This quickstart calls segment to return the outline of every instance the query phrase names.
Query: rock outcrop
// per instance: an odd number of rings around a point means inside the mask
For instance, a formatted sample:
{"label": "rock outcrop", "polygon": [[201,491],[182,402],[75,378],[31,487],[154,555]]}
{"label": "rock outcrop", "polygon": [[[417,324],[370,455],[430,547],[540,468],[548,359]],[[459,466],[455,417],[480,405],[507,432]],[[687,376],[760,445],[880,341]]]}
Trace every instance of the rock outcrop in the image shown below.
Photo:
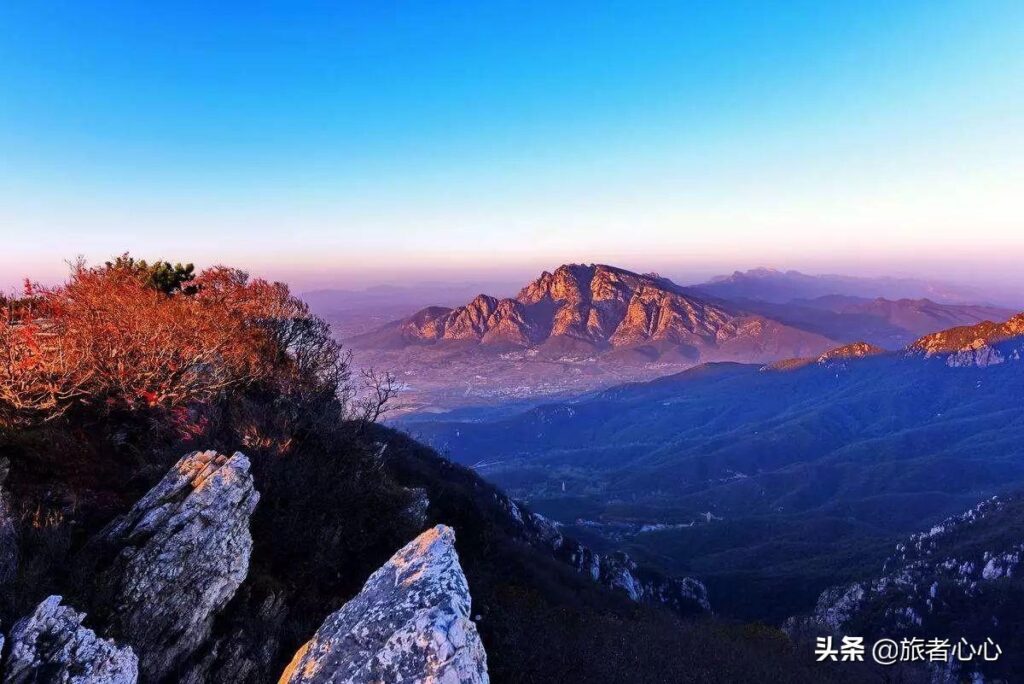
{"label": "rock outcrop", "polygon": [[513,517],[521,521],[530,539],[553,553],[556,558],[570,565],[579,572],[610,589],[623,592],[633,601],[663,605],[680,614],[685,615],[710,611],[707,588],[700,581],[686,577],[668,577],[640,568],[627,553],[617,552],[601,555],[575,540],[564,536],[555,523],[536,513],[524,514],[515,502],[509,501],[516,508]]}
{"label": "rock outcrop", "polygon": [[61,604],[61,596],[51,596],[40,604],[32,614],[16,623],[10,633],[10,651],[3,674],[3,684],[25,684],[39,682],[49,682],[67,684],[134,684],[138,677],[138,660],[130,647],[120,646],[113,641],[99,638],[93,631],[82,626],[85,615]]}
{"label": "rock outcrop", "polygon": [[[824,635],[864,635],[868,640],[882,636],[915,637],[923,639],[947,638],[954,644],[964,635],[990,637],[1007,653],[1015,652],[1021,638],[1016,625],[1024,589],[1021,578],[1024,573],[1024,540],[1020,535],[1021,520],[1024,516],[1024,496],[987,499],[964,513],[945,520],[897,545],[895,551],[877,577],[823,591],[812,615],[789,618],[783,628],[794,638],[808,640]],[[965,673],[1000,678],[1000,662],[978,658],[964,665]],[[933,681],[961,681],[936,669]]]}
{"label": "rock outcrop", "polygon": [[248,522],[260,496],[254,489],[248,458],[239,452],[229,457],[211,451],[189,453],[124,516],[114,521],[102,534],[102,543],[116,549],[116,557],[103,576],[112,597],[109,618],[113,634],[131,644],[140,658],[141,671],[148,680],[157,680],[167,675],[208,638],[214,617],[229,601],[247,575],[252,543]]}
{"label": "rock outcrop", "polygon": [[908,354],[944,358],[949,366],[989,366],[1004,362],[1009,355],[1019,361],[1024,345],[1018,344],[1012,349],[1001,343],[1016,339],[1024,338],[1024,313],[1020,313],[1002,323],[986,321],[970,326],[955,327],[922,337],[908,347]]}
{"label": "rock outcrop", "polygon": [[856,342],[830,350],[821,355],[817,359],[817,363],[821,364],[852,359],[863,358],[885,354],[886,350],[874,345],[864,342]]}
{"label": "rock outcrop", "polygon": [[290,684],[318,684],[330,682],[433,682],[447,684],[488,682],[486,655],[470,615],[471,602],[468,586],[454,547],[454,532],[446,526],[438,526],[425,532],[404,547],[370,577],[358,595],[328,617],[310,641],[299,650],[279,681]]}

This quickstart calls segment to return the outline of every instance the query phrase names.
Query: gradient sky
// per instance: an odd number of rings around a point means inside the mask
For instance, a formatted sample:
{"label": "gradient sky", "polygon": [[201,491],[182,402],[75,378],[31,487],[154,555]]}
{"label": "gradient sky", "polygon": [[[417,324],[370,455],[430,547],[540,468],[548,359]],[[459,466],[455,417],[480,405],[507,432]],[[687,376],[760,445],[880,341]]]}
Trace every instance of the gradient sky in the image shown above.
{"label": "gradient sky", "polygon": [[65,273],[64,260],[82,254],[94,261],[128,250],[138,256],[236,264],[304,286],[349,285],[430,277],[500,277],[569,261],[598,261],[693,275],[764,265],[834,272],[923,274],[1024,283],[1024,3],[1015,1],[829,2],[350,2],[154,3],[4,0],[0,10],[0,288],[29,275],[46,281]]}

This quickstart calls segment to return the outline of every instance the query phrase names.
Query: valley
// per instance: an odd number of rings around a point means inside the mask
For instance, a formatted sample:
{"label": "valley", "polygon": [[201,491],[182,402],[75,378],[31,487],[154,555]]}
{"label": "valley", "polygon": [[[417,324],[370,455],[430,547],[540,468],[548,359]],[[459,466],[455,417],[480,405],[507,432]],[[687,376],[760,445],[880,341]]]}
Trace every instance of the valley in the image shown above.
{"label": "valley", "polygon": [[401,418],[402,428],[477,471],[599,549],[622,548],[666,572],[693,574],[707,583],[719,609],[743,618],[776,621],[812,605],[820,590],[881,563],[895,538],[969,507],[986,496],[1024,485],[1024,417],[1019,409],[1024,395],[1021,316],[1002,324],[983,324],[927,335],[899,353],[857,347],[808,359],[775,364],[708,363],[655,381],[630,384],[538,406],[505,405]]}

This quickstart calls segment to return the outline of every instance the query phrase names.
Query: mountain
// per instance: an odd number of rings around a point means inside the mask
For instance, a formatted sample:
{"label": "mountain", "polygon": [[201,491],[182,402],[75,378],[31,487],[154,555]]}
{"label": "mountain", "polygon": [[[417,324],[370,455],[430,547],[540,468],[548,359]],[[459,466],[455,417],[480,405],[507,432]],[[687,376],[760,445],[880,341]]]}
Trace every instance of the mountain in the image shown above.
{"label": "mountain", "polygon": [[563,265],[552,273],[546,272],[522,289],[515,298],[499,299],[483,294],[458,308],[429,307],[372,335],[351,340],[355,346],[450,342],[469,342],[498,347],[529,347],[589,353],[610,350],[636,350],[647,358],[673,353],[693,360],[710,357],[766,360],[795,349],[803,352],[826,348],[830,341],[818,335],[794,329],[771,320],[693,296],[667,279],[654,275],[641,275],[606,265],[573,265]]}
{"label": "mountain", "polygon": [[899,349],[927,334],[956,326],[972,325],[988,320],[1003,320],[1014,314],[1014,310],[983,305],[965,304],[939,304],[927,299],[912,300],[908,299],[893,300],[883,298],[867,299],[842,295],[828,295],[814,299],[797,299],[785,304],[769,303],[751,300],[736,300],[737,304],[790,325],[817,332],[833,339],[846,341],[863,340],[888,349]]}
{"label": "mountain", "polygon": [[126,257],[104,267],[76,270],[65,285],[18,303],[0,323],[0,345],[13,361],[0,368],[0,679],[6,682],[222,682],[277,682],[292,661],[288,679],[374,681],[476,678],[501,682],[748,681],[750,677],[801,682],[851,680],[843,671],[817,667],[777,630],[731,625],[707,613],[715,598],[686,574],[663,574],[624,554],[593,549],[480,478],[478,474],[368,419],[346,354],[328,328],[282,285],[248,279],[244,273],[221,267],[198,274],[195,285],[165,289]]}
{"label": "mountain", "polygon": [[983,654],[961,663],[958,659],[931,664],[933,681],[1011,681],[1024,665],[1024,632],[1020,618],[1024,603],[1024,581],[1021,562],[1024,551],[1024,498],[1019,491],[1008,495],[987,499],[963,513],[952,516],[901,541],[877,573],[853,583],[829,588],[821,594],[812,613],[787,620],[786,629],[793,637],[813,639],[824,634],[861,635],[872,641],[881,638],[916,638],[923,647],[944,640],[947,652],[966,647],[985,647]]}
{"label": "mountain", "polygon": [[931,357],[937,356],[945,358],[949,365],[989,365],[1003,362],[1008,359],[1019,360],[1024,352],[1024,344],[1020,343],[1000,344],[1024,336],[1024,312],[1002,323],[986,321],[970,326],[963,326],[927,335],[916,341],[908,348],[908,352]]}
{"label": "mountain", "polygon": [[471,298],[482,289],[503,292],[515,292],[520,283],[492,282],[441,283],[435,282],[422,282],[411,285],[380,285],[363,289],[324,289],[312,290],[302,293],[301,299],[308,304],[312,312],[329,322],[339,337],[349,337],[373,331],[389,322],[405,316],[428,305],[455,306]]}
{"label": "mountain", "polygon": [[737,271],[730,275],[717,277],[692,288],[707,295],[729,300],[746,299],[777,303],[787,303],[797,299],[813,299],[830,295],[842,295],[860,298],[927,299],[946,304],[957,304],[993,301],[1007,306],[1018,307],[1023,303],[1018,295],[1011,293],[989,294],[973,287],[915,278],[879,277],[875,278],[838,275],[808,275],[795,270],[783,271],[766,268],[758,268],[743,272]]}
{"label": "mountain", "polygon": [[[671,574],[688,574],[706,583],[718,611],[739,616],[782,620],[781,606],[808,607],[824,587],[882,560],[893,535],[907,534],[925,521],[940,519],[1015,484],[1024,486],[1024,420],[1014,398],[1024,397],[1024,362],[1019,354],[1024,337],[1004,337],[1018,327],[1018,316],[1003,324],[983,324],[967,335],[955,330],[918,340],[903,352],[883,352],[866,344],[770,366],[727,363],[706,364],[656,381],[621,386],[575,399],[525,409],[495,408],[405,419],[405,429],[464,463],[476,464],[481,473],[598,550],[620,549]],[[977,338],[1003,363],[960,363],[960,344]]]}
{"label": "mountain", "polygon": [[[900,349],[924,335],[953,327],[1005,319],[1015,311],[989,305],[940,303],[930,299],[870,299],[831,292],[830,288],[861,292],[876,286],[898,284],[889,291],[938,292],[915,281],[871,280],[760,270],[718,281],[711,287],[684,288],[656,274],[643,275],[610,266],[575,264],[544,273],[510,299],[481,294],[458,308],[431,306],[347,340],[361,366],[399,369],[408,411],[446,411],[461,407],[511,401],[538,403],[556,396],[568,396],[629,382],[644,381],[671,374],[704,362],[775,363],[786,359],[814,357],[836,347],[858,342],[892,350]],[[822,292],[830,294],[778,302],[773,300]]]}
{"label": "mountain", "polygon": [[670,374],[707,360],[733,360],[762,363],[789,357],[821,353],[839,343],[823,335],[786,324],[735,305],[700,297],[657,275],[642,275],[607,265],[564,265],[526,285],[516,297],[500,299],[483,294],[457,308],[430,307],[373,331],[347,339],[359,365],[399,369],[407,405],[414,410],[448,410],[454,407],[518,399],[531,401]]}

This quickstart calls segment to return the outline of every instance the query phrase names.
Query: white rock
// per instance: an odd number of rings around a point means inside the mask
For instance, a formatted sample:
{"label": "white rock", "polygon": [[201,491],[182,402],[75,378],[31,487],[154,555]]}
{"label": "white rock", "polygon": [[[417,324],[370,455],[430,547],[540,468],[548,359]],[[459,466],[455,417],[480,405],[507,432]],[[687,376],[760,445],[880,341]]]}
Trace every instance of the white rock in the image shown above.
{"label": "white rock", "polygon": [[228,603],[246,576],[252,545],[248,521],[260,497],[253,487],[249,461],[241,452],[228,457],[210,451],[189,453],[124,516],[115,521],[103,534],[105,542],[122,549],[107,574],[113,587],[114,602],[111,617],[114,633],[128,641],[140,656],[142,673],[150,680],[160,680],[196,650],[208,638],[215,615]]}
{"label": "white rock", "polygon": [[85,615],[61,604],[61,596],[50,596],[37,607],[33,614],[17,622],[11,631],[10,638],[11,644],[3,684],[25,684],[39,682],[51,682],[65,684],[134,684],[138,678],[138,660],[130,647],[117,645],[114,641],[98,638],[93,631],[81,625]]}
{"label": "white rock", "polygon": [[470,616],[471,596],[454,547],[455,533],[448,527],[440,525],[425,532],[404,547],[370,577],[358,595],[328,617],[310,641],[300,648],[280,679],[280,683],[297,684],[396,682],[416,682],[446,684],[483,684],[489,681],[485,651]]}

